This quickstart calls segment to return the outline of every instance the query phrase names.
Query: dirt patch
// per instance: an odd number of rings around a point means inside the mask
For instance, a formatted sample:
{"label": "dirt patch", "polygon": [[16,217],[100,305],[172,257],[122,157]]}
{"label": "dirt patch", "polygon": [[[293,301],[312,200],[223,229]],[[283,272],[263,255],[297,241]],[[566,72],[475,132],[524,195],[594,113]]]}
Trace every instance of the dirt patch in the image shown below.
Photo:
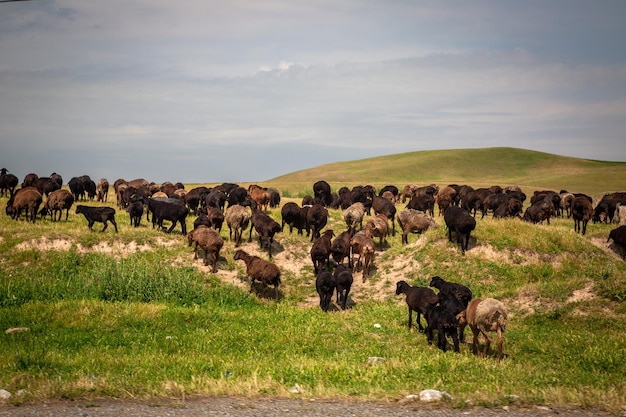
{"label": "dirt patch", "polygon": [[117,257],[127,257],[138,252],[153,250],[157,246],[171,246],[178,243],[171,240],[160,238],[152,239],[150,244],[139,244],[134,241],[129,243],[115,242],[112,244],[108,242],[101,242],[93,246],[87,247],[67,239],[51,239],[45,236],[43,237],[29,240],[21,243],[15,247],[19,250],[27,250],[34,249],[38,251],[69,251],[74,245],[79,253],[86,253],[93,252],[107,254]]}

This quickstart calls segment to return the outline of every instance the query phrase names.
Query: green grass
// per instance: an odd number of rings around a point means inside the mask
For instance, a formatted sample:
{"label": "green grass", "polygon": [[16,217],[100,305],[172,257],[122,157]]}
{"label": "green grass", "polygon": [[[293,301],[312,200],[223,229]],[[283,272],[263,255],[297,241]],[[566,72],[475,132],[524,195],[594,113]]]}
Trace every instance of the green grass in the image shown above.
{"label": "green grass", "polygon": [[[398,232],[374,258],[375,273],[352,291],[353,308],[325,313],[317,306],[308,237],[284,232],[276,238],[282,249],[275,256],[283,271],[280,302],[249,293],[245,281],[242,263],[232,260],[234,251],[226,226],[221,232],[226,241],[216,275],[201,270],[178,227],[171,236],[154,230],[144,222],[139,229],[130,228],[127,213],[117,211],[119,231],[89,232],[84,218],[71,212],[69,222],[36,221],[35,225],[0,215],[0,348],[0,388],[27,394],[10,399],[15,403],[65,398],[95,400],[102,398],[183,398],[189,395],[287,396],[394,401],[427,388],[443,389],[452,395],[446,403],[452,407],[518,405],[540,405],[594,408],[619,414],[626,403],[626,263],[605,244],[611,225],[590,223],[586,237],[575,233],[570,219],[554,219],[551,225],[534,225],[516,220],[479,219],[470,250],[463,257],[442,226],[419,236],[409,234],[409,245],[403,246]],[[395,295],[395,282],[402,278],[415,285],[427,285],[433,274],[469,285],[476,296],[503,299],[511,313],[505,337],[505,361],[476,358],[464,345],[460,355],[427,345],[425,336],[406,328],[407,310],[403,298]],[[552,157],[523,152],[502,178],[526,175],[526,165],[551,165]],[[340,211],[331,209],[328,227],[340,232],[345,228]],[[297,201],[315,176],[290,189],[289,199]],[[440,153],[420,154],[415,166],[436,164]],[[533,180],[541,188],[560,188],[549,182],[547,169]],[[386,161],[401,170],[406,154]],[[287,259],[300,260],[298,271],[280,263]],[[5,333],[6,329],[21,327],[29,331]],[[300,395],[288,392],[296,384],[302,388]],[[272,209],[270,215],[280,220],[280,210]],[[373,356],[385,358],[383,362],[367,362]],[[355,174],[348,165],[344,178]],[[409,182],[408,176],[388,182]],[[257,243],[244,243],[244,248],[256,248]],[[588,192],[602,193],[600,184]],[[580,161],[581,169],[594,161]],[[619,186],[605,185],[611,192]],[[491,176],[492,183],[505,183]]]}

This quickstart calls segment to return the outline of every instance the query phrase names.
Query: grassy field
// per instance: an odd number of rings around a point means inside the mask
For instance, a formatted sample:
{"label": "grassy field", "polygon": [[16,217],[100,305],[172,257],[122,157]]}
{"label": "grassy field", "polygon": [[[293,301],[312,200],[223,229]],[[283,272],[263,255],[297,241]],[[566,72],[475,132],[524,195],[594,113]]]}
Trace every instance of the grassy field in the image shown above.
{"label": "grassy field", "polygon": [[[0,215],[0,388],[15,394],[8,402],[19,403],[65,398],[95,401],[102,397],[179,399],[196,395],[287,396],[396,401],[430,387],[450,393],[447,405],[455,407],[541,404],[551,406],[596,408],[620,415],[626,408],[626,265],[619,250],[605,241],[614,224],[590,224],[585,237],[575,233],[571,219],[554,219],[550,225],[534,225],[515,220],[480,219],[466,256],[448,241],[442,218],[436,218],[440,226],[420,236],[409,235],[409,244],[402,246],[399,233],[377,249],[373,274],[364,282],[356,275],[348,310],[320,311],[307,237],[286,232],[276,235],[274,260],[283,272],[279,303],[273,300],[273,290],[250,293],[243,263],[233,261],[234,248],[226,227],[220,232],[226,241],[215,275],[195,260],[178,226],[170,236],[152,229],[144,220],[138,229],[130,227],[128,215],[119,209],[116,215],[120,231],[90,232],[83,217],[72,212],[68,222],[37,221],[35,225]],[[566,189],[598,196],[607,191],[626,190],[626,164],[579,160],[507,148],[487,150],[441,151],[397,155],[321,167],[277,178],[261,184],[278,187],[285,201],[299,201],[317,179],[326,179],[336,190],[340,185],[430,183],[466,183],[474,186],[518,184],[529,194],[535,189]],[[402,278],[414,285],[427,285],[433,274],[468,285],[477,297],[495,297],[505,302],[511,313],[505,339],[505,361],[477,358],[463,345],[459,355],[429,346],[424,335],[407,329],[407,309],[403,298],[395,295],[395,283]],[[329,227],[340,233],[345,227],[339,210],[330,210]],[[241,246],[250,253],[260,254],[254,238]],[[280,221],[280,209],[271,209],[269,214]],[[195,217],[187,218],[189,229]]]}

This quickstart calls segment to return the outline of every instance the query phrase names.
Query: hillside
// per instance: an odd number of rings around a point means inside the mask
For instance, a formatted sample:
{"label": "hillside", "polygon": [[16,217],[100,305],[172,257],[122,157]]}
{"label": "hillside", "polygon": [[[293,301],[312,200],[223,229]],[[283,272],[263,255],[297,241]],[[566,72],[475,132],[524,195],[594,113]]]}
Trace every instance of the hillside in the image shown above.
{"label": "hillside", "polygon": [[423,151],[388,155],[360,160],[333,163],[291,173],[266,181],[280,189],[296,191],[312,186],[313,182],[324,178],[334,189],[344,185],[361,184],[366,181],[376,186],[391,184],[401,186],[408,183],[427,184],[467,183],[475,186],[498,185],[518,185],[527,190],[548,188],[553,189],[566,189],[577,192],[596,194],[611,191],[626,190],[626,163],[599,161],[567,157],[516,148],[501,147],[495,148]]}

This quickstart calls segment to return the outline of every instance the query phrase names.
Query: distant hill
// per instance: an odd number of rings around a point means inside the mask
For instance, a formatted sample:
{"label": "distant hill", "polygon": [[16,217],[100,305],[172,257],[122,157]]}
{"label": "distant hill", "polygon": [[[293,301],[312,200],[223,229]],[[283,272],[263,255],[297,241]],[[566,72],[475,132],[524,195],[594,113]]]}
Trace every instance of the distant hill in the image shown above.
{"label": "distant hill", "polygon": [[334,190],[344,185],[369,184],[377,186],[392,184],[401,187],[409,183],[422,184],[435,183],[439,185],[454,183],[476,186],[503,185],[518,185],[525,189],[550,189],[599,194],[610,191],[626,191],[626,162],[609,162],[567,157],[546,153],[510,147],[496,147],[492,148],[422,151],[396,154],[358,160],[333,163],[291,173],[266,181],[280,188],[294,191],[301,190],[321,179],[326,180]]}

